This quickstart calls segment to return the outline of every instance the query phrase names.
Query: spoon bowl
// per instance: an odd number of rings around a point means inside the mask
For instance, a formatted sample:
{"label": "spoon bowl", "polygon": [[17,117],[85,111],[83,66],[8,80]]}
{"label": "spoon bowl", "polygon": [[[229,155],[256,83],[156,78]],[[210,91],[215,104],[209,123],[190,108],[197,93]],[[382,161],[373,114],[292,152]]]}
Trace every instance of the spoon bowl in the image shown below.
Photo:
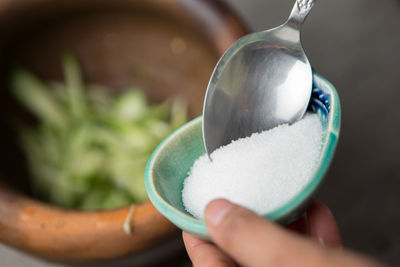
{"label": "spoon bowl", "polygon": [[204,106],[203,134],[206,150],[209,155],[216,149],[233,141],[250,135],[255,132],[260,132],[274,127],[284,123],[292,123],[303,117],[309,102],[312,88],[312,69],[300,43],[300,27],[314,4],[314,0],[308,1],[297,0],[290,16],[286,23],[274,29],[255,33],[244,36],[228,49],[218,62],[210,79],[207,90]]}
{"label": "spoon bowl", "polygon": [[[185,210],[182,200],[182,194],[183,182],[195,160],[206,152],[202,138],[202,116],[189,122],[173,133],[162,142],[153,153],[147,165],[145,176],[145,184],[148,195],[155,208],[169,220],[183,230],[203,238],[209,239],[204,221],[197,219]],[[288,202],[274,211],[263,215],[269,219],[284,224],[288,224],[298,218],[316,197],[317,192],[321,185],[325,174],[332,160],[339,136],[340,126],[340,105],[339,98],[335,89],[329,82],[318,74],[314,73],[313,78],[313,88],[308,110],[318,114],[322,124],[323,130],[322,146],[319,161],[308,184],[295,196]]]}

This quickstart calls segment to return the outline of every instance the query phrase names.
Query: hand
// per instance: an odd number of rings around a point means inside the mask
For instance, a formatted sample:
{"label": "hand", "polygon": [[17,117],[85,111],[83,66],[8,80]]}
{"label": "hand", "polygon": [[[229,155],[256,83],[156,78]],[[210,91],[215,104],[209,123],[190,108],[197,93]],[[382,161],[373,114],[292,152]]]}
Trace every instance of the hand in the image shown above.
{"label": "hand", "polygon": [[[330,211],[324,204],[316,202],[309,208],[305,215],[286,229],[265,219],[242,207],[233,204],[225,199],[213,200],[206,208],[205,215],[207,227],[210,235],[215,244],[205,241],[185,232],[182,233],[186,249],[194,267],[205,266],[221,267],[226,266],[308,266],[379,266],[376,262],[347,251],[343,250],[340,235],[334,218]],[[308,233],[309,237],[301,233]]]}

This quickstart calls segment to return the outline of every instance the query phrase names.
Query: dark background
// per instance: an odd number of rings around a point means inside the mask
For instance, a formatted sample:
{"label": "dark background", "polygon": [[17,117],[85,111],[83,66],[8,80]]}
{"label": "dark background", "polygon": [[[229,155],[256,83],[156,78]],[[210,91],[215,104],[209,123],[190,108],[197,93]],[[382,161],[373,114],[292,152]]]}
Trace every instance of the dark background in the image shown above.
{"label": "dark background", "polygon": [[[339,93],[342,105],[342,130],[336,155],[319,198],[331,208],[337,219],[346,247],[377,258],[389,264],[400,265],[400,103],[400,0],[319,0],[305,23],[302,34],[303,44],[311,63],[316,70],[334,84]],[[279,25],[286,19],[293,4],[294,0],[225,0],[244,20],[252,30],[263,30]],[[183,250],[181,242],[177,240],[158,250],[163,255],[169,254],[167,262],[147,263],[149,258],[154,262],[154,255],[146,256],[135,264],[128,260],[109,266],[191,266]],[[1,266],[53,266],[24,257],[10,249],[0,246]]]}
{"label": "dark background", "polygon": [[[340,140],[334,160],[319,198],[331,208],[337,219],[345,246],[355,250],[372,256],[391,264],[400,265],[400,94],[400,0],[319,0],[305,22],[302,33],[303,45],[311,63],[316,70],[334,84],[339,93],[342,106],[342,126]],[[227,0],[254,30],[267,29],[282,22],[290,9],[293,1],[265,0]]]}
{"label": "dark background", "polygon": [[[303,26],[302,37],[304,47],[311,63],[316,70],[334,84],[339,93],[342,106],[342,126],[340,140],[334,160],[319,198],[331,208],[337,219],[345,246],[360,252],[370,255],[390,264],[400,265],[400,94],[400,0],[319,0],[316,4]],[[264,0],[227,0],[254,30],[267,29],[282,22],[290,9],[294,1]]]}

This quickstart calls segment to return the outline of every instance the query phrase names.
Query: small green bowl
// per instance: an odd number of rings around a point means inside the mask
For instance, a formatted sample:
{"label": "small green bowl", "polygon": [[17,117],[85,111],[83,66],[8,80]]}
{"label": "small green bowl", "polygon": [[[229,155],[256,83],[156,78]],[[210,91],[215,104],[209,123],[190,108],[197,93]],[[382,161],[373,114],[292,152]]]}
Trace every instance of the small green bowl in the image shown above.
{"label": "small green bowl", "polygon": [[[181,127],[164,140],[153,153],[147,165],[145,176],[145,184],[148,195],[155,208],[169,220],[183,230],[203,238],[209,239],[205,222],[194,217],[185,210],[182,201],[182,194],[183,182],[195,160],[205,153],[202,136],[202,118],[198,117]],[[338,139],[340,128],[340,103],[338,95],[332,84],[315,72],[313,78],[313,91],[309,106],[309,111],[319,114],[323,127],[323,145],[318,165],[309,183],[295,196],[288,202],[279,208],[265,215],[269,219],[284,224],[288,224],[298,218],[313,201],[332,159]]]}

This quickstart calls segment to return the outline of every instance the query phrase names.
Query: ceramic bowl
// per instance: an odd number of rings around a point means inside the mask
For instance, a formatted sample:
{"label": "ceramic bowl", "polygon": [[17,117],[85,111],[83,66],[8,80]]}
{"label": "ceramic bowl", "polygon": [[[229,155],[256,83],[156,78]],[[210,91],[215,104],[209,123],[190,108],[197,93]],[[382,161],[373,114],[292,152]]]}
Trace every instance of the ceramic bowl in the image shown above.
{"label": "ceramic bowl", "polygon": [[[113,210],[89,211],[68,210],[36,200],[31,193],[29,185],[29,174],[24,166],[24,157],[20,150],[13,119],[32,119],[18,105],[7,89],[7,70],[16,63],[30,70],[45,80],[62,80],[60,57],[66,50],[71,51],[79,58],[86,82],[105,85],[113,90],[121,90],[132,84],[144,90],[153,102],[158,102],[170,97],[179,95],[187,100],[192,117],[200,115],[206,87],[213,68],[222,53],[236,40],[246,33],[245,27],[235,14],[219,1],[197,0],[184,1],[176,0],[81,0],[77,1],[63,0],[0,1],[0,85],[1,89],[0,106],[0,142],[2,149],[0,156],[0,242],[50,260],[68,262],[89,262],[119,258],[125,255],[136,255],[179,236],[179,231],[158,212],[149,201],[137,204],[131,218],[129,206]],[[124,233],[123,226],[126,221],[132,230],[130,234]]]}
{"label": "ceramic bowl", "polygon": [[[190,168],[196,159],[205,153],[202,137],[202,118],[199,117],[189,122],[166,138],[153,153],[147,165],[145,180],[147,192],[151,201],[158,211],[174,224],[183,230],[203,238],[208,239],[207,229],[204,221],[195,218],[186,211],[182,203],[182,194],[183,182],[187,175]],[[319,115],[323,128],[323,144],[318,166],[315,171],[311,180],[302,190],[287,203],[264,216],[269,219],[284,224],[288,224],[298,218],[313,201],[332,160],[339,136],[340,126],[340,103],[338,95],[332,84],[318,74],[314,72],[312,97],[309,106],[309,111]]]}

